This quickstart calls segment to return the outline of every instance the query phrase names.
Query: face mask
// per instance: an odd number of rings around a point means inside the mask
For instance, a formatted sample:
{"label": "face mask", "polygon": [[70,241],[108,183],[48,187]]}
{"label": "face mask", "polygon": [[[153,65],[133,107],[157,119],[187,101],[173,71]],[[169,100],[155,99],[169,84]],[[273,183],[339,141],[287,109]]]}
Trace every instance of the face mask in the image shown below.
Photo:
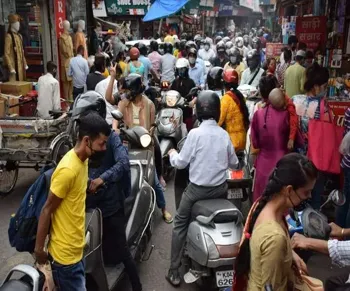
{"label": "face mask", "polygon": [[200,49],[203,49],[204,47],[204,45],[200,45]]}
{"label": "face mask", "polygon": [[297,205],[295,205],[290,197],[289,198],[290,201],[293,206],[294,211],[300,212],[301,211],[302,211],[308,207],[311,201],[311,199],[302,200],[296,191],[294,191],[301,202]]}
{"label": "face mask", "polygon": [[323,90],[325,91],[322,91],[314,97],[318,98],[322,98],[326,96],[327,92],[327,90]]}
{"label": "face mask", "polygon": [[179,70],[179,77],[182,78],[186,78],[187,75],[185,70]]}
{"label": "face mask", "polygon": [[101,164],[106,152],[106,150],[99,151],[93,150],[91,146],[88,146],[91,151],[91,156],[89,158],[89,163],[91,167],[96,168],[100,167]]}
{"label": "face mask", "polygon": [[197,59],[193,57],[189,57],[189,63],[191,64],[195,64],[196,60]]}
{"label": "face mask", "polygon": [[206,52],[207,51],[211,48],[207,45],[205,47]]}
{"label": "face mask", "polygon": [[230,60],[231,64],[235,65],[237,62],[237,57],[230,57]]}

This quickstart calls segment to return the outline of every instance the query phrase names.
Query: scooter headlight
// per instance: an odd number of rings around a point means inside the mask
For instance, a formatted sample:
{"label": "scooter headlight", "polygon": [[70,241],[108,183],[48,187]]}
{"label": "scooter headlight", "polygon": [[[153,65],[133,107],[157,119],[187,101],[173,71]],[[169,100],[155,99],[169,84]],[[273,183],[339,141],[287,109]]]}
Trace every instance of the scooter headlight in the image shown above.
{"label": "scooter headlight", "polygon": [[204,233],[204,236],[208,250],[209,260],[215,260],[220,258],[220,255],[216,246],[213,240],[208,234]]}
{"label": "scooter headlight", "polygon": [[147,148],[151,143],[152,139],[150,135],[149,134],[145,134],[140,137],[140,142],[142,146],[142,147]]}

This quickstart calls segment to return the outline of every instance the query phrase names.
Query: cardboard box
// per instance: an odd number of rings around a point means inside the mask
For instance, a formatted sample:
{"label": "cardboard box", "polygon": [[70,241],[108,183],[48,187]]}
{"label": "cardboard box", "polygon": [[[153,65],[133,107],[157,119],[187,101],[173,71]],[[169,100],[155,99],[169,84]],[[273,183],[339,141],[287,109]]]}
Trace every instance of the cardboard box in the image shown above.
{"label": "cardboard box", "polygon": [[14,95],[15,96],[26,96],[28,92],[30,92],[32,89],[32,84],[31,82],[19,81],[12,81],[14,82],[10,82],[2,83],[1,86],[0,91],[1,89],[1,93]]}
{"label": "cardboard box", "polygon": [[[5,117],[6,115],[6,106],[8,106],[15,105],[19,103],[19,97],[11,95],[0,94],[0,101],[4,101],[5,107]],[[12,115],[14,114],[19,115],[19,106],[15,106],[17,107],[9,108],[7,114],[8,115]]]}
{"label": "cardboard box", "polygon": [[5,116],[5,100],[1,99],[0,100],[0,118],[4,118]]}

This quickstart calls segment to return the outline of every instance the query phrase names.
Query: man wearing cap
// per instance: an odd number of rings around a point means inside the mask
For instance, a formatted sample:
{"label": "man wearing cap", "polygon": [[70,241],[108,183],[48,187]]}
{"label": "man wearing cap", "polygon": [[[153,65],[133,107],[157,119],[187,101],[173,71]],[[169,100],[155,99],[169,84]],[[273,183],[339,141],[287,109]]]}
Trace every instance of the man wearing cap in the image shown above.
{"label": "man wearing cap", "polygon": [[8,16],[9,26],[8,32],[6,35],[5,40],[4,59],[5,65],[8,69],[10,73],[10,78],[9,76],[10,81],[22,81],[26,79],[25,72],[28,68],[24,54],[22,36],[18,32],[20,28],[20,16],[16,14],[11,14]]}
{"label": "man wearing cap", "polygon": [[303,65],[305,58],[306,53],[302,50],[298,50],[296,56],[296,60],[295,64],[292,65],[286,70],[284,78],[284,86],[287,96],[291,98],[295,95],[299,95],[304,93],[305,73],[305,69]]}

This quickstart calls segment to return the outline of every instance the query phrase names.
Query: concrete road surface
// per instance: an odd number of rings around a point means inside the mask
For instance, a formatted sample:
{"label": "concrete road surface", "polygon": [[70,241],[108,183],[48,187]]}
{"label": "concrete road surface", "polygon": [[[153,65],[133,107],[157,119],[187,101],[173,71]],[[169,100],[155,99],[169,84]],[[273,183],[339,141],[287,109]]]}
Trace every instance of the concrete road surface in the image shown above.
{"label": "concrete road surface", "polygon": [[[163,222],[159,211],[157,211],[155,222],[155,230],[152,238],[152,242],[155,246],[152,254],[149,260],[139,264],[140,275],[145,291],[170,291],[174,290],[189,291],[200,290],[196,285],[188,285],[182,284],[180,288],[172,288],[165,279],[166,271],[169,265],[170,257],[170,249],[172,226]],[[29,254],[18,253],[9,246],[7,232],[8,224],[11,214],[15,212],[19,205],[24,194],[28,188],[34,181],[39,174],[33,170],[20,170],[19,175],[19,179],[15,188],[14,192],[4,199],[0,199],[0,230],[1,234],[0,239],[0,283],[8,271],[14,266],[21,263],[33,263],[33,260]],[[309,271],[311,276],[317,277],[323,280],[333,274],[339,273],[339,270],[332,266],[327,258],[321,255],[313,255],[308,263]],[[172,183],[167,186],[166,197],[168,207],[172,214],[175,214],[175,206]],[[128,280],[125,278],[118,289],[120,291],[127,291],[131,290]]]}

